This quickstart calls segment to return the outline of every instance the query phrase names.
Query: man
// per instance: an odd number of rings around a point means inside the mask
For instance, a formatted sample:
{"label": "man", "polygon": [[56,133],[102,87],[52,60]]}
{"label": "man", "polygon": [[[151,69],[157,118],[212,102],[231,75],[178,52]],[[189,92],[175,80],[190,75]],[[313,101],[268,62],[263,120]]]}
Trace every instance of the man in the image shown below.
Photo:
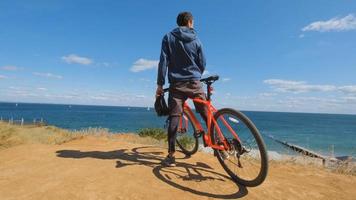
{"label": "man", "polygon": [[[193,98],[200,98],[205,100],[205,93],[199,80],[204,72],[206,63],[202,48],[202,45],[196,34],[195,30],[193,29],[194,23],[192,14],[189,12],[181,12],[177,17],[177,25],[179,26],[163,37],[160,59],[158,70],[157,85],[156,96],[163,94],[163,86],[165,82],[165,77],[168,69],[168,79],[170,84],[169,91],[168,105],[169,109],[168,143],[168,156],[161,163],[167,166],[175,166],[175,159],[174,155],[175,151],[175,143],[179,119],[183,112],[183,104],[188,97]],[[197,111],[201,113],[202,117],[206,120],[206,112],[203,105],[195,105]]]}

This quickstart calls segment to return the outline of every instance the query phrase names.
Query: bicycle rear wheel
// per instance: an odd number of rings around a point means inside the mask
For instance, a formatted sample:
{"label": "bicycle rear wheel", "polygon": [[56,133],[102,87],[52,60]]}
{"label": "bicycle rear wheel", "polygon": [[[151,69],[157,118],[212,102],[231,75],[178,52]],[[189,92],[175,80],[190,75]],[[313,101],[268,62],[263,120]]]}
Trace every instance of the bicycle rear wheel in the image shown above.
{"label": "bicycle rear wheel", "polygon": [[185,155],[189,156],[197,152],[199,144],[198,137],[196,137],[196,130],[197,130],[188,112],[184,110],[183,114],[180,120],[177,132],[176,142],[179,147]]}
{"label": "bicycle rear wheel", "polygon": [[[262,138],[258,130],[249,118],[248,118],[242,113],[232,109],[226,108],[218,111],[214,116],[219,128],[213,126],[211,130],[211,136],[213,144],[217,144],[221,145],[225,141],[229,147],[229,149],[223,150],[214,150],[217,157],[221,165],[234,181],[243,185],[252,187],[260,185],[266,179],[268,168],[268,160],[266,148]],[[219,134],[218,129],[220,129],[222,136]]]}

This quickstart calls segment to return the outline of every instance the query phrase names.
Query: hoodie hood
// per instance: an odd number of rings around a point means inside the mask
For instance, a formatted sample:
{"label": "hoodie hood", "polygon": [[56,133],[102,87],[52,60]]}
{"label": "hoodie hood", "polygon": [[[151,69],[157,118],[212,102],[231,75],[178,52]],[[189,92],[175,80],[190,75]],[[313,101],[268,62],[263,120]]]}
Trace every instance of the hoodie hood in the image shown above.
{"label": "hoodie hood", "polygon": [[191,28],[185,27],[179,27],[177,28],[176,28],[171,32],[175,37],[184,42],[190,42],[196,39],[197,38],[195,30]]}

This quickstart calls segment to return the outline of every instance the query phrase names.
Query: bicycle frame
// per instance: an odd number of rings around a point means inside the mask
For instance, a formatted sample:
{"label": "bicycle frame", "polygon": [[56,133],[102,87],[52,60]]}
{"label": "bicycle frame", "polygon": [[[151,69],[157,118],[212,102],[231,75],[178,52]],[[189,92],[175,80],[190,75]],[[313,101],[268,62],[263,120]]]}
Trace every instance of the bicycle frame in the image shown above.
{"label": "bicycle frame", "polygon": [[[195,102],[199,104],[204,104],[204,106],[209,109],[207,109],[207,131],[205,132],[201,124],[190,107],[187,102],[188,101],[184,102],[183,109],[185,109],[188,113],[192,120],[193,124],[197,130],[195,131],[204,132],[203,136],[203,140],[205,141],[206,146],[210,147],[214,149],[223,150],[229,150],[230,148],[229,144],[226,140],[217,122],[214,117],[214,115],[217,111],[217,110],[212,104],[210,99],[208,100],[204,100],[197,98],[188,98]],[[213,124],[218,134],[218,136],[223,143],[223,145],[218,145],[213,143],[211,139],[211,128]],[[223,117],[219,117],[223,123],[236,139],[240,142],[241,142],[237,134]],[[183,123],[183,118],[185,119],[184,124],[187,129],[188,127],[188,119],[183,117],[180,117],[180,119],[179,128],[182,129]]]}

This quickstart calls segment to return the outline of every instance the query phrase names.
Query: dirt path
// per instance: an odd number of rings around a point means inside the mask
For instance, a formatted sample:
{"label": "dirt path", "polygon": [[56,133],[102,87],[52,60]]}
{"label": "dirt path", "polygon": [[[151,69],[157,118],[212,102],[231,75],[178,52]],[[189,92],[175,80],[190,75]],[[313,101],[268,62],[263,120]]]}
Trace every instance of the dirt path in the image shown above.
{"label": "dirt path", "polygon": [[17,199],[49,199],[53,200],[74,199],[185,199],[234,199],[238,198],[247,199],[354,199],[356,195],[356,177],[337,174],[315,168],[306,167],[290,164],[271,163],[269,175],[264,184],[255,188],[244,188],[233,183],[222,169],[215,157],[203,153],[199,153],[186,160],[182,154],[177,154],[178,167],[168,168],[162,168],[159,163],[165,156],[165,149],[151,146],[129,143],[119,138],[115,140],[97,137],[88,137],[60,145],[22,145],[0,151],[0,200]]}

